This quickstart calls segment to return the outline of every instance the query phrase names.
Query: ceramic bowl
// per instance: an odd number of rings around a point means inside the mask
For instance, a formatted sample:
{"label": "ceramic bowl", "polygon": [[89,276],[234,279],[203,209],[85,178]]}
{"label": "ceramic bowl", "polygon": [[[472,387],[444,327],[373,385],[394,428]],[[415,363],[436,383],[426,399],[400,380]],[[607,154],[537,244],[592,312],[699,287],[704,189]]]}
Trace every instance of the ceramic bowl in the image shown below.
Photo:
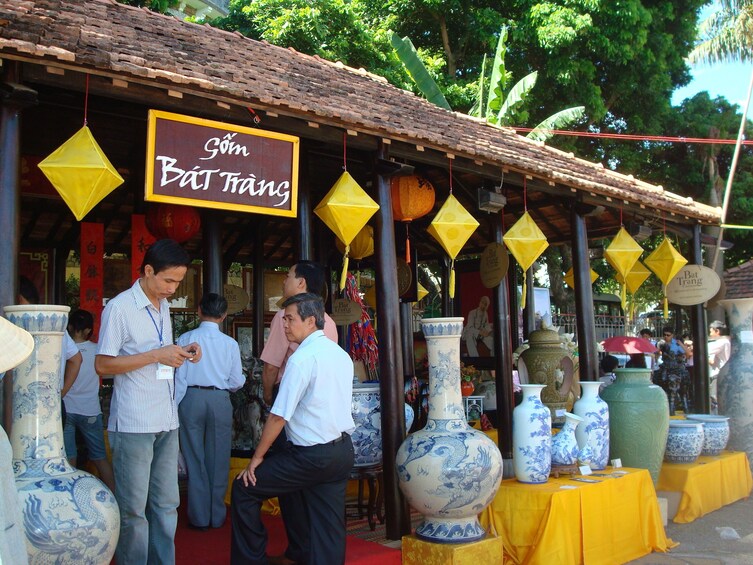
{"label": "ceramic bowl", "polygon": [[672,463],[692,463],[696,461],[702,450],[704,439],[704,428],[702,422],[695,422],[676,420],[670,420],[666,447],[664,457],[664,461]]}
{"label": "ceramic bowl", "polygon": [[685,417],[690,421],[696,421],[702,423],[705,437],[702,452],[703,455],[715,456],[720,454],[726,447],[730,435],[729,420],[729,416],[716,415],[694,414],[689,414]]}

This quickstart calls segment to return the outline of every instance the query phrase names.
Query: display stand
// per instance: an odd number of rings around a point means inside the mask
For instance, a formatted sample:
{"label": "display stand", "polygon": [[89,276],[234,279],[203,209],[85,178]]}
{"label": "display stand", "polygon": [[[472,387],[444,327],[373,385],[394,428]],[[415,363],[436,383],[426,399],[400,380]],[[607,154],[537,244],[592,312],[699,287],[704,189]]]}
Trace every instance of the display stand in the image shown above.
{"label": "display stand", "polygon": [[706,514],[750,495],[753,485],[750,467],[746,453],[726,451],[718,456],[700,456],[695,463],[664,463],[661,469],[657,487],[657,494],[668,499],[668,516],[674,523],[689,523]]}
{"label": "display stand", "polygon": [[500,563],[503,552],[502,538],[491,535],[477,542],[454,544],[430,542],[418,539],[414,534],[402,537],[402,565],[455,565]]}

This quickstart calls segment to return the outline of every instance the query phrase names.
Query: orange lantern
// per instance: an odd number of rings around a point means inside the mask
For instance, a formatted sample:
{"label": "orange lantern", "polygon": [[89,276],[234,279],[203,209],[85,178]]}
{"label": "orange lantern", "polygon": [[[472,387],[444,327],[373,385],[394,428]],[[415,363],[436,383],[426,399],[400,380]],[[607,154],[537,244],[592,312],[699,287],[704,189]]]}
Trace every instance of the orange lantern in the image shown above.
{"label": "orange lantern", "polygon": [[149,209],[146,215],[146,225],[151,234],[158,238],[169,238],[181,243],[190,240],[199,230],[201,225],[199,213],[192,207],[169,204],[160,204]]}
{"label": "orange lantern", "polygon": [[392,177],[391,182],[391,193],[393,216],[395,220],[406,223],[406,262],[410,263],[411,259],[409,235],[409,223],[427,214],[433,209],[435,201],[435,190],[429,181],[417,175]]}

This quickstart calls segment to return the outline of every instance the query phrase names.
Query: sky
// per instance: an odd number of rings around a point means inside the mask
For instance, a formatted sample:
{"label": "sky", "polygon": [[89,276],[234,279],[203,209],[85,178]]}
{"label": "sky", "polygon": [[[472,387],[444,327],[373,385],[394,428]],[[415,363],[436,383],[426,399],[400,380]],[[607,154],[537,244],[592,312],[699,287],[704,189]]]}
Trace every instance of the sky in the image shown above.
{"label": "sky", "polygon": [[[689,98],[702,91],[708,91],[711,97],[723,96],[730,102],[738,105],[742,111],[745,106],[748,89],[753,71],[753,63],[737,63],[718,63],[711,65],[707,63],[701,63],[691,66],[691,71],[693,78],[690,84],[675,91],[672,100],[673,105],[679,105],[685,98]],[[748,108],[748,118],[753,117],[753,108]]]}

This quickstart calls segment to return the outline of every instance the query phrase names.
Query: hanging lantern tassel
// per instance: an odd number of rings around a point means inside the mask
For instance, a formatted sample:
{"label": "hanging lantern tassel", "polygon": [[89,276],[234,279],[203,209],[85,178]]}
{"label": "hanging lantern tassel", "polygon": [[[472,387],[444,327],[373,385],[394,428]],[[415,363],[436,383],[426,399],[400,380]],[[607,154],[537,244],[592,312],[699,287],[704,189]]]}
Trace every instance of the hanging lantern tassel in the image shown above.
{"label": "hanging lantern tassel", "polygon": [[626,286],[623,282],[621,285],[620,283],[620,292],[621,306],[623,310],[624,311],[625,311],[626,305]]}
{"label": "hanging lantern tassel", "polygon": [[350,245],[345,245],[345,252],[343,258],[343,265],[340,279],[339,288],[341,292],[344,290],[347,278],[349,262],[349,255]]}
{"label": "hanging lantern tassel", "polygon": [[668,299],[666,296],[666,285],[663,285],[664,298],[663,303],[663,317],[665,321],[666,319],[667,321],[669,312],[668,305]]}
{"label": "hanging lantern tassel", "polygon": [[406,225],[406,255],[405,260],[407,264],[411,264],[411,252],[410,248],[409,229],[409,222],[407,222]]}
{"label": "hanging lantern tassel", "polygon": [[455,295],[455,277],[454,262],[453,258],[450,265],[449,282],[449,296],[452,300]]}
{"label": "hanging lantern tassel", "polygon": [[525,276],[522,284],[521,303],[520,308],[524,310],[526,306],[527,286],[525,278]]}

